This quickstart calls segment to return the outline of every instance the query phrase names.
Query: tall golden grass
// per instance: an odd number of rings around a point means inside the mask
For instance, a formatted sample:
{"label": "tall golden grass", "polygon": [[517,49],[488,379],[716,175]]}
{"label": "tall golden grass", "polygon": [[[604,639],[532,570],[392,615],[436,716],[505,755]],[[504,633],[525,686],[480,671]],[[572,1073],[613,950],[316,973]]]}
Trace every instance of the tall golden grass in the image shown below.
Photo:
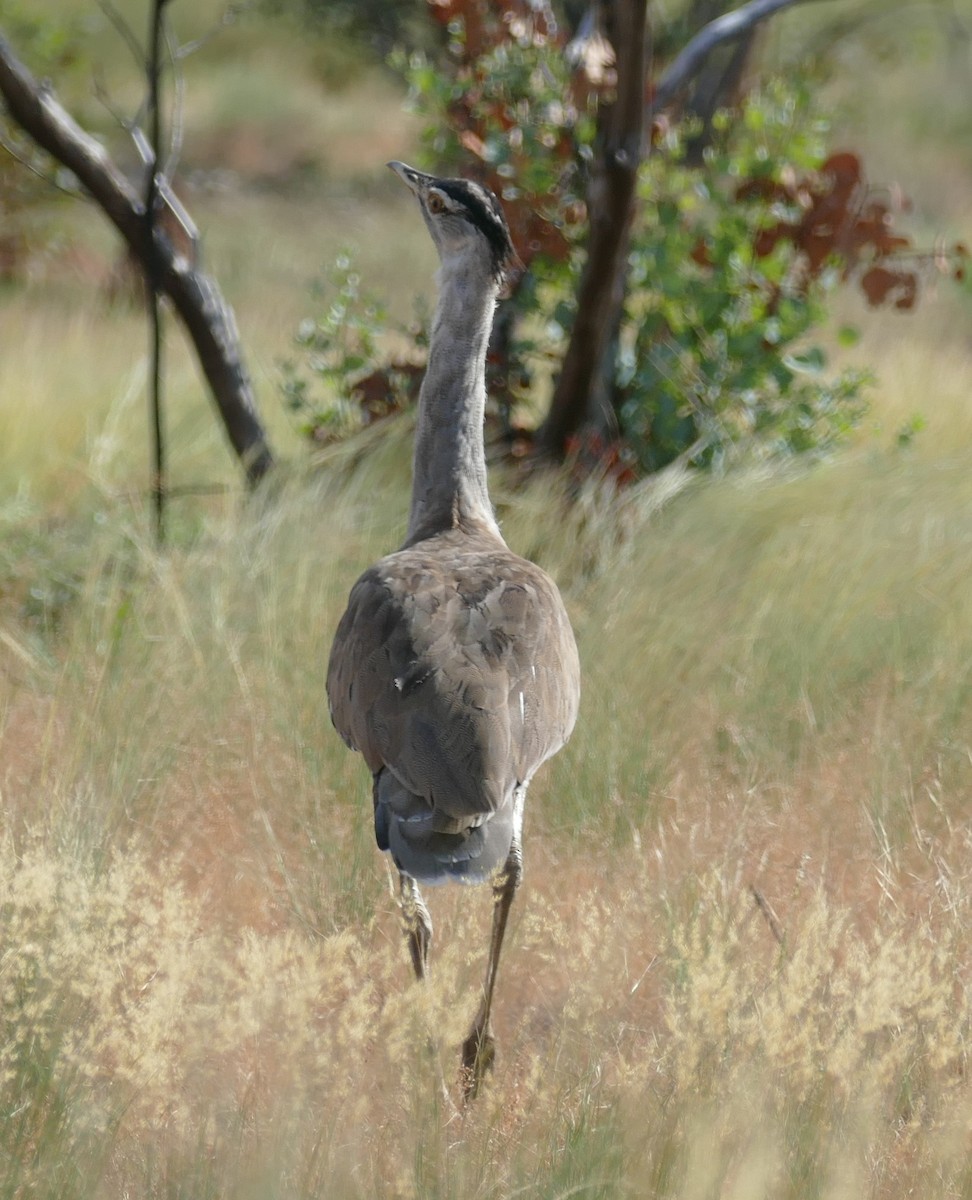
{"label": "tall golden grass", "polygon": [[[154,546],[146,508],[141,317],[91,300],[90,282],[51,268],[32,289],[0,295],[0,797],[0,1196],[49,1200],[394,1198],[639,1197],[835,1200],[972,1197],[970,1038],[972,599],[972,370],[963,343],[968,301],[943,294],[906,318],[868,318],[857,355],[879,372],[871,415],[854,442],[828,463],[702,479],[670,475],[616,496],[592,486],[568,506],[556,478],[523,485],[498,471],[492,487],[508,541],[557,575],[577,629],[584,669],[584,704],[575,738],[533,784],[526,824],[526,882],[514,912],[498,998],[499,1065],[484,1096],[459,1119],[441,1105],[427,1045],[431,1030],[448,1080],[478,995],[489,917],[488,893],[446,888],[429,895],[436,927],[430,986],[412,984],[387,865],[373,845],[367,774],[330,729],[322,680],[330,636],[356,573],[401,538],[408,492],[410,424],[393,422],[310,466],[270,395],[286,332],[304,309],[309,237],[325,259],[356,232],[369,278],[432,275],[424,243],[399,231],[414,216],[371,184],[314,212],[302,197],[216,195],[200,199],[213,266],[236,306],[277,442],[295,461],[264,495],[174,499],[167,549]],[[176,483],[235,479],[189,358],[170,332],[168,392]]]}

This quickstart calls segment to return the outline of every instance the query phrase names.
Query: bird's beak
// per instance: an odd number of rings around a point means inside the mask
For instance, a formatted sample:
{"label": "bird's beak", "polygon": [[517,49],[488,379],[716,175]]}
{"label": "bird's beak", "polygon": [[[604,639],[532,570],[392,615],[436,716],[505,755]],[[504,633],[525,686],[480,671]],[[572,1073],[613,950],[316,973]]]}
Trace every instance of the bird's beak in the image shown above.
{"label": "bird's beak", "polygon": [[418,195],[423,185],[428,183],[431,177],[415,169],[400,161],[395,160],[387,163],[388,167],[396,173],[399,177],[414,194]]}

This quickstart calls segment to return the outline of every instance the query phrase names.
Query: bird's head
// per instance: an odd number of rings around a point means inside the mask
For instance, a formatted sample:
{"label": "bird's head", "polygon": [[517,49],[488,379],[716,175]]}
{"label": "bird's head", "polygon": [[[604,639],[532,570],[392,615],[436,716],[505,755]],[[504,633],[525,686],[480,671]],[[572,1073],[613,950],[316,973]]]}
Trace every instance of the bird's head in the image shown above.
{"label": "bird's head", "polygon": [[439,178],[419,171],[399,161],[393,161],[387,164],[415,195],[441,260],[445,264],[454,256],[461,256],[473,249],[487,265],[490,275],[503,292],[509,289],[523,268],[515,250],[499,201],[490,190],[475,182],[457,178]]}

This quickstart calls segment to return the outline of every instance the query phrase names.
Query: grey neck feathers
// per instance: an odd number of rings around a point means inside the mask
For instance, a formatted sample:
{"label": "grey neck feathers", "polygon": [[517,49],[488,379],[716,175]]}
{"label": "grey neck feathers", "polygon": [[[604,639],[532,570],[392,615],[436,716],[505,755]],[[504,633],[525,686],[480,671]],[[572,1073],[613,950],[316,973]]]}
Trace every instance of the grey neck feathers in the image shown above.
{"label": "grey neck feathers", "polygon": [[440,291],[433,320],[428,366],[421,389],[414,451],[412,499],[406,545],[442,531],[458,527],[485,528],[499,536],[488,493],[483,431],[485,400],[485,360],[498,287],[477,255],[460,254],[444,258],[439,275]]}

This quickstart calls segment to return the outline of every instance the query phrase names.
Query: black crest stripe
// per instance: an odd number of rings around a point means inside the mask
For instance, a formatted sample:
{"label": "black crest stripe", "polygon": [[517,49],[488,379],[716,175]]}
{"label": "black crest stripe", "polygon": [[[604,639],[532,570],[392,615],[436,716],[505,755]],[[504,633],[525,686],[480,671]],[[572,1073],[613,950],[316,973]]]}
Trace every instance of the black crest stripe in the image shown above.
{"label": "black crest stripe", "polygon": [[489,241],[497,269],[501,270],[516,253],[498,200],[492,192],[480,185],[459,179],[436,180],[437,187],[465,207],[471,219]]}

